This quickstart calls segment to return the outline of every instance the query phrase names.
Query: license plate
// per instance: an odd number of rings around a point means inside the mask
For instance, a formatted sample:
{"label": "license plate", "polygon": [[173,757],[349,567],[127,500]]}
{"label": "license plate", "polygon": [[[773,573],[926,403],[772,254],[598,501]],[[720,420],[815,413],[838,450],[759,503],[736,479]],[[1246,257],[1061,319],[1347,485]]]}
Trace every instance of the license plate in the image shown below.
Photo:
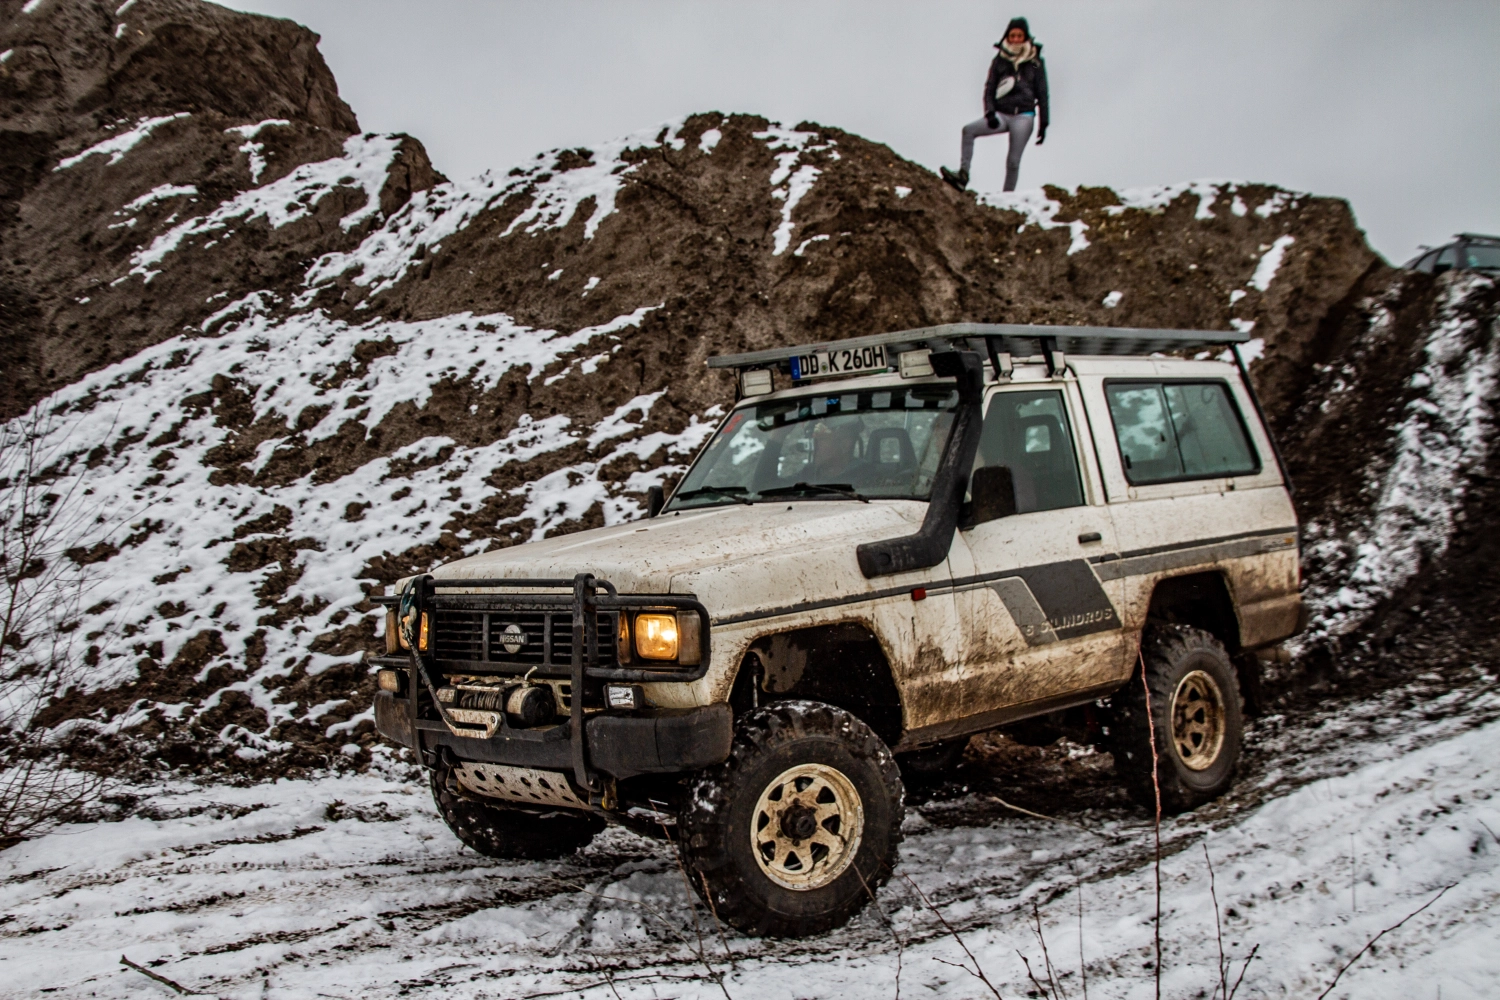
{"label": "license plate", "polygon": [[799,380],[883,371],[888,368],[884,346],[872,346],[816,352],[808,355],[795,356],[790,359],[791,375],[794,380]]}

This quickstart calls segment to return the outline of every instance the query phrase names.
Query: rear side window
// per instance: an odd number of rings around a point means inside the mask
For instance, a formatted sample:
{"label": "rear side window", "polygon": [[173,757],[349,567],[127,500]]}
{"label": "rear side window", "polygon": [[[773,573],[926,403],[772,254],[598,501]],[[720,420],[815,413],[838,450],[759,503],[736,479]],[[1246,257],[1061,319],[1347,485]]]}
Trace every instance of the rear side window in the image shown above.
{"label": "rear side window", "polygon": [[1127,480],[1134,485],[1226,476],[1252,475],[1260,470],[1260,464],[1226,384],[1220,381],[1189,382],[1170,381],[1162,382],[1111,382],[1104,386]]}

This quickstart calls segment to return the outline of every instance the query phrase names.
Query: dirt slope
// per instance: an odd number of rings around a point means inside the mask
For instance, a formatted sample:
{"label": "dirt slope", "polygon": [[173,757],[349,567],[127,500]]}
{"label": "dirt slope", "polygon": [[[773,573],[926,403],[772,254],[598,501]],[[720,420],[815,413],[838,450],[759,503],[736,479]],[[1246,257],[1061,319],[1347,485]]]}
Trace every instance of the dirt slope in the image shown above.
{"label": "dirt slope", "polygon": [[[144,236],[161,231],[167,219],[185,216],[282,177],[302,163],[334,157],[359,126],[316,47],[318,37],[295,23],[243,14],[196,0],[156,0],[134,4],[116,19],[117,2],[47,0],[28,15],[19,0],[0,3],[0,119],[0,334],[13,373],[0,390],[0,415],[12,416],[52,390],[209,315],[205,298],[228,292],[230,297],[296,280],[308,259],[358,239],[334,223],[349,211],[349,191],[333,193],[288,227],[246,233],[155,281],[113,283]],[[429,186],[435,177],[420,145],[409,140],[380,197],[383,210],[398,208],[413,187]],[[71,156],[141,130],[145,136],[125,153],[109,148],[63,168]],[[269,120],[278,122],[251,135],[229,130]]]}
{"label": "dirt slope", "polygon": [[74,627],[91,675],[59,698],[46,719],[74,735],[134,748],[131,760],[264,771],[325,764],[342,747],[354,762],[367,761],[369,678],[361,661],[375,623],[366,592],[461,553],[636,516],[647,485],[672,481],[732,394],[728,379],[703,367],[711,354],[960,320],[1250,329],[1265,353],[1252,369],[1288,446],[1314,539],[1317,600],[1342,624],[1307,640],[1307,661],[1366,642],[1414,573],[1386,572],[1350,608],[1335,604],[1362,538],[1413,537],[1398,486],[1410,471],[1399,430],[1435,405],[1455,451],[1444,510],[1414,551],[1439,568],[1461,547],[1447,539],[1492,521],[1485,448],[1470,445],[1489,403],[1444,408],[1450,381],[1480,378],[1460,357],[1422,385],[1408,379],[1437,350],[1450,313],[1472,319],[1463,336],[1487,346],[1495,317],[1492,284],[1401,277],[1369,250],[1345,202],[1255,184],[1195,183],[1146,190],[1056,189],[975,199],[872,141],[808,122],[789,129],[750,115],[699,114],[586,149],[549,151],[505,174],[452,183],[435,173],[416,139],[360,133],[305,28],[184,0],[115,5],[48,0],[28,14],[7,0],[1,38],[0,328],[14,362],[0,404],[9,416],[41,404],[57,480],[101,499],[98,527],[78,539],[71,557],[95,575],[90,610]]}

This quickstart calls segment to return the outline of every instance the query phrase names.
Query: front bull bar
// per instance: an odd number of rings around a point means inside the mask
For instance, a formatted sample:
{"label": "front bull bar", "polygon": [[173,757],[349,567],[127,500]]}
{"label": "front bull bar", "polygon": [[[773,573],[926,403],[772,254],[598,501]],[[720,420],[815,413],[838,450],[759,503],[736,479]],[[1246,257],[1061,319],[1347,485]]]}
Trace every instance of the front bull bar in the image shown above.
{"label": "front bull bar", "polygon": [[[572,594],[537,594],[526,597],[527,604],[572,607],[572,644],[570,668],[572,691],[569,719],[569,741],[575,782],[588,793],[591,805],[597,806],[604,789],[589,761],[584,712],[585,679],[621,682],[686,682],[701,679],[707,672],[711,653],[710,616],[704,605],[689,595],[620,595],[613,584],[583,572],[570,579],[438,579],[429,574],[410,580],[398,599],[397,626],[409,652],[413,674],[428,690],[432,705],[450,731],[458,732],[464,725],[452,717],[436,693],[441,685],[433,652],[419,649],[419,623],[424,612],[436,611],[438,590],[571,589]],[[666,609],[696,613],[699,619],[699,663],[694,667],[674,669],[599,667],[597,612],[630,608]],[[409,684],[411,719],[418,720],[418,684]],[[510,594],[486,594],[473,597],[502,597]]]}

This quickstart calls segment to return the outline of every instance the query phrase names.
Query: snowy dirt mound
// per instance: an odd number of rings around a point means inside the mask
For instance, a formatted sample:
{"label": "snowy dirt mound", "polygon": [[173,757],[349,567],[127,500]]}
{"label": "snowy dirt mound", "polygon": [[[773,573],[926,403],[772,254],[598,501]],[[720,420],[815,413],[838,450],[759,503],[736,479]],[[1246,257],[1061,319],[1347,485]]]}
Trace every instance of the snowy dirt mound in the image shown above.
{"label": "snowy dirt mound", "polygon": [[[114,767],[228,768],[268,775],[372,759],[367,667],[377,613],[367,597],[403,575],[467,553],[638,516],[647,486],[672,482],[733,394],[727,378],[704,368],[708,355],[960,320],[1250,329],[1257,379],[1306,490],[1316,606],[1327,613],[1308,649],[1363,640],[1420,559],[1450,562],[1485,490],[1488,358],[1487,335],[1495,297],[1481,280],[1399,278],[1368,249],[1345,203],[1246,182],[1202,181],[1141,190],[1059,189],[971,198],[872,141],[808,122],[789,128],[750,115],[699,114],[462,182],[440,176],[414,138],[361,133],[304,28],[187,0],[120,5],[6,2],[0,37],[0,156],[0,321],[14,360],[0,403],[15,427],[37,428],[49,488],[88,511],[65,557],[91,581],[65,628],[90,669],[42,714],[60,737],[94,741]],[[1363,357],[1385,349],[1404,366],[1383,410],[1339,408]]]}

